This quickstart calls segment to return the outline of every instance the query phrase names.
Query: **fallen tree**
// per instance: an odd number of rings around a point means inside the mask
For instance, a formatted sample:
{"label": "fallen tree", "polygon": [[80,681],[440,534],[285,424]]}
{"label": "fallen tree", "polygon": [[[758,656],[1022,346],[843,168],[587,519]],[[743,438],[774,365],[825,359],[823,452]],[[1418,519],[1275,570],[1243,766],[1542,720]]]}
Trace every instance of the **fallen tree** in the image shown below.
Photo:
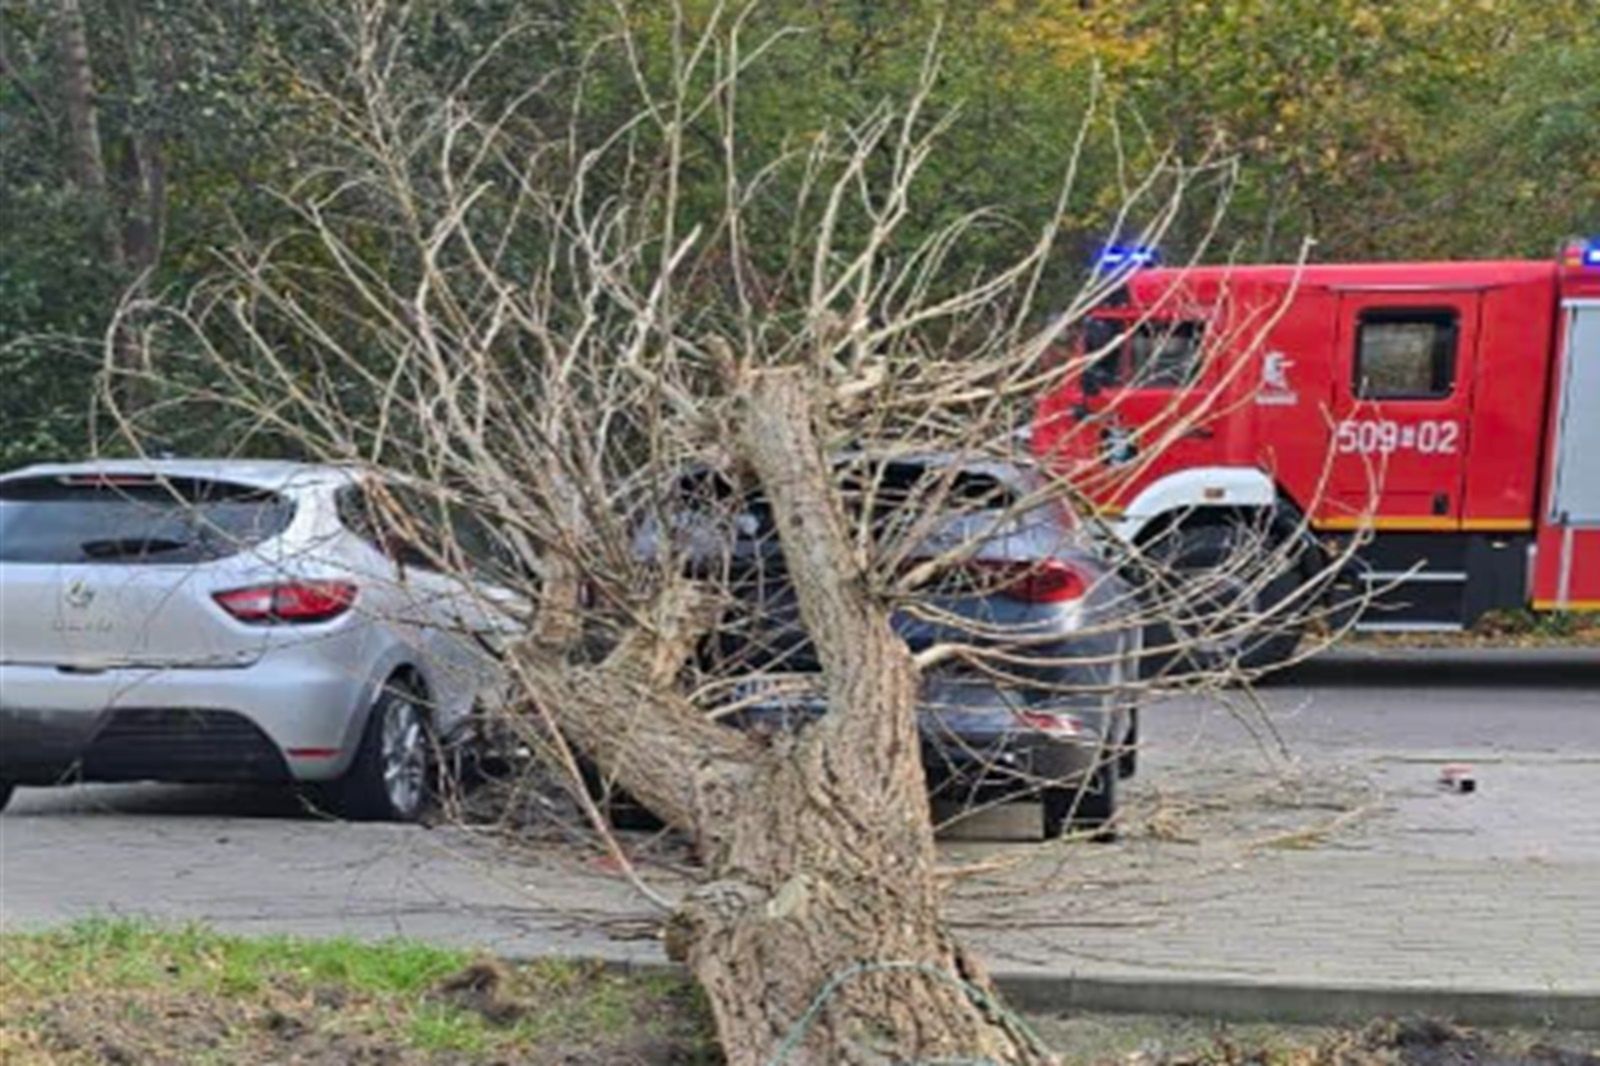
{"label": "fallen tree", "polygon": [[[998,1003],[986,976],[944,927],[920,743],[918,685],[930,664],[965,655],[994,676],[1009,677],[1005,652],[977,656],[959,642],[913,652],[891,619],[943,565],[969,557],[982,531],[928,559],[908,559],[917,519],[958,504],[947,482],[919,497],[908,529],[891,530],[839,484],[840,454],[1014,459],[1029,399],[1072,366],[1043,358],[1118,279],[1091,275],[1049,315],[1037,308],[1077,173],[1066,173],[1057,213],[1020,257],[974,275],[951,268],[951,251],[1000,221],[995,213],[917,203],[917,175],[935,151],[944,121],[926,108],[938,68],[933,54],[908,98],[763,159],[746,159],[737,101],[739,81],[772,42],[742,40],[745,10],[677,11],[669,55],[642,55],[624,9],[611,37],[585,62],[623,64],[639,95],[620,122],[597,126],[586,66],[535,85],[504,110],[485,114],[470,79],[443,99],[415,93],[400,61],[404,19],[375,4],[351,24],[348,81],[308,85],[315,112],[341,147],[285,199],[298,226],[228,250],[228,269],[178,300],[129,302],[115,332],[142,345],[141,369],[114,362],[113,377],[139,376],[145,408],[117,411],[131,439],[145,442],[176,409],[225,427],[241,448],[273,447],[402,479],[419,503],[390,502],[434,567],[478,592],[487,555],[523,636],[493,648],[510,675],[513,725],[579,783],[582,761],[694,840],[704,879],[671,909],[667,946],[707,991],[728,1061],[736,1066],[942,1061],[1037,1063],[1052,1059]],[[682,521],[681,476],[704,468],[738,486],[720,518],[732,523],[757,495],[769,513],[826,713],[807,729],[762,738],[717,722],[772,666],[707,663],[704,638],[727,626],[736,591],[726,569],[696,565]],[[1126,191],[1126,215],[1157,233],[1173,218],[1187,172],[1177,167]],[[1091,623],[1127,632],[1152,605],[1135,590],[1121,591],[1123,608]],[[1071,483],[1044,481],[1025,507],[1072,506]],[[708,170],[718,174],[719,202],[689,202],[684,189]],[[1102,698],[1128,700],[1136,682],[1122,673]],[[1184,684],[1220,684],[1226,663]],[[643,528],[666,531],[651,551],[640,548]],[[580,789],[598,831],[606,832],[599,807]],[[455,521],[465,513],[486,547]]]}

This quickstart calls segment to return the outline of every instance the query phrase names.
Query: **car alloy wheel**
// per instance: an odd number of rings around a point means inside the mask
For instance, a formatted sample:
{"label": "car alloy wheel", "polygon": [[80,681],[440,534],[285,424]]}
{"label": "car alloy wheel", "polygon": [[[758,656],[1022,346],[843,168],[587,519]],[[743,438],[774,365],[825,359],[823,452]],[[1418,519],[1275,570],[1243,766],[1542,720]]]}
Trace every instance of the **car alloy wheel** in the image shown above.
{"label": "car alloy wheel", "polygon": [[393,694],[388,702],[382,728],[382,775],[385,792],[391,806],[398,815],[412,816],[421,806],[426,785],[427,759],[427,740],[421,712],[408,694]]}

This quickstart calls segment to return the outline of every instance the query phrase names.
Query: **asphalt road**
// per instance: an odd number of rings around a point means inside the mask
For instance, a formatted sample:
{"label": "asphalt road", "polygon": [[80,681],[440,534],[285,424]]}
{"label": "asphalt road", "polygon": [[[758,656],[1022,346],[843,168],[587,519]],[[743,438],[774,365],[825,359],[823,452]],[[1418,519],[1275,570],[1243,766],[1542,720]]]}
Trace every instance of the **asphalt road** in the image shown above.
{"label": "asphalt road", "polygon": [[[283,792],[230,788],[93,786],[57,790],[21,789],[0,821],[0,928],[33,927],[90,915],[148,915],[167,920],[200,920],[240,932],[423,936],[513,952],[592,949],[603,938],[615,954],[617,931],[650,912],[621,880],[594,878],[586,859],[569,854],[507,857],[504,848],[467,830],[344,824],[316,819]],[[1439,849],[1503,850],[1509,856],[1580,851],[1585,861],[1600,854],[1600,650],[1429,652],[1377,652],[1358,648],[1322,656],[1258,693],[1261,705],[1171,700],[1149,708],[1144,763],[1133,792],[1211,788],[1217,768],[1349,767],[1395,797],[1397,833],[1419,825],[1439,831]],[[1445,760],[1473,761],[1484,784],[1472,807],[1440,805],[1433,779]],[[1001,838],[1012,823],[1035,826],[1037,814],[1007,811],[991,826]],[[1450,819],[1471,817],[1471,834],[1450,833]]]}

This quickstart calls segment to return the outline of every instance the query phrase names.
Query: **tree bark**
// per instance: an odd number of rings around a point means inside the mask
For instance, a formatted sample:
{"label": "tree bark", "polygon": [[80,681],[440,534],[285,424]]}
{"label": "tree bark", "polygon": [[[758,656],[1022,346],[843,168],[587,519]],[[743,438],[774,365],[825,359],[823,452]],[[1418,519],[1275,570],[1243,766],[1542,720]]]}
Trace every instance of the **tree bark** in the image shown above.
{"label": "tree bark", "polygon": [[653,630],[624,642],[599,666],[574,669],[527,652],[523,663],[535,693],[578,747],[658,815],[695,833],[709,878],[684,901],[668,929],[667,952],[687,964],[708,996],[729,1066],[831,1066],[950,1059],[1029,1065],[1053,1060],[998,1010],[988,980],[944,927],[916,721],[917,677],[909,652],[890,627],[888,610],[873,600],[841,514],[831,470],[811,421],[819,405],[801,371],[772,371],[748,383],[736,447],[756,472],[771,505],[805,625],[818,650],[830,708],[818,725],[766,748],[711,722],[673,690],[672,679],[706,624],[688,587],[669,592]]}
{"label": "tree bark", "polygon": [[710,998],[730,1066],[759,1066],[784,1053],[783,1063],[823,1066],[961,1058],[999,1063],[1043,1063],[1050,1058],[996,1011],[988,980],[944,928],[917,726],[917,675],[908,650],[890,626],[889,611],[873,599],[842,513],[833,475],[812,421],[824,404],[800,369],[756,375],[745,391],[738,448],[757,474],[772,511],[801,614],[824,671],[828,715],[781,750],[737,809],[726,861],[712,871],[715,879],[688,901],[678,919],[679,950]]}
{"label": "tree bark", "polygon": [[597,666],[575,666],[568,659],[576,637],[565,622],[548,627],[517,651],[515,666],[529,698],[549,712],[569,741],[608,776],[622,783],[631,795],[672,826],[694,835],[699,853],[715,865],[727,853],[726,837],[738,796],[763,763],[763,751],[744,735],[716,724],[673,689],[673,679],[705,629],[708,616],[696,591],[686,583],[667,590],[659,599],[653,627],[630,635]]}

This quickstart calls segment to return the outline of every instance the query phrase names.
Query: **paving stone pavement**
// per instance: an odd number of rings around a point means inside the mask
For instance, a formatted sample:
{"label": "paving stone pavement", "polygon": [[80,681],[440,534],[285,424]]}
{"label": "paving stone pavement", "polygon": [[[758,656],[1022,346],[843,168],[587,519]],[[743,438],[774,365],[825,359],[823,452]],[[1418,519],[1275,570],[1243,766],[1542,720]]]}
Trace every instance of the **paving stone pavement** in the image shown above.
{"label": "paving stone pavement", "polygon": [[[1051,868],[1044,858],[961,887],[956,912],[996,969],[1060,972],[1084,977],[1210,979],[1314,985],[1600,994],[1600,757],[1522,754],[1474,764],[1480,790],[1466,796],[1444,790],[1436,782],[1449,754],[1345,753],[1339,762],[1302,762],[1280,780],[1231,767],[1187,767],[1167,804],[1207,796],[1216,807],[1190,811],[1187,829],[1148,797],[1133,812],[1132,840]],[[950,845],[962,857],[980,861],[995,845],[971,843]]]}
{"label": "paving stone pavement", "polygon": [[1422,987],[1600,994],[1600,862],[1554,865],[1531,860],[1490,861],[1329,851],[1261,856],[1186,879],[1133,888],[1116,906],[1086,908],[1081,922],[972,931],[994,968],[1047,970],[1081,976],[1223,978],[1316,985]]}
{"label": "paving stone pavement", "polygon": [[[1036,829],[1038,813],[1025,805],[1004,808],[958,829],[942,850],[950,867],[1001,865],[956,882],[952,914],[960,931],[997,970],[1061,973],[1080,977],[1222,979],[1313,984],[1600,993],[1600,761],[1533,759],[1482,766],[1483,788],[1469,797],[1443,793],[1433,784],[1436,762],[1387,762],[1375,755],[1363,781],[1349,766],[1300,766],[1290,778],[1233,767],[1189,770],[1158,792],[1134,795],[1127,838],[1114,846],[1039,846],[1019,843]],[[168,818],[104,812],[76,819],[8,816],[1,827],[0,919],[6,926],[32,926],[89,914],[147,914],[169,920],[202,920],[236,931],[423,937],[515,954],[585,954],[641,963],[661,957],[650,933],[656,913],[603,865],[545,847],[514,856],[475,834],[264,819]],[[1538,783],[1542,824],[1524,834],[1516,826],[1518,779]],[[646,870],[654,886],[669,895],[680,885],[670,873]],[[117,847],[103,843],[110,827],[120,832]]]}
{"label": "paving stone pavement", "polygon": [[[1486,687],[1507,668],[1436,670],[1428,662],[1392,684],[1340,689],[1346,662],[1267,697],[1291,741],[1286,754],[1246,742],[1225,708],[1172,705],[1150,720],[1141,773],[1127,794],[1127,832],[1117,845],[1037,845],[1037,807],[1008,806],[950,829],[941,856],[954,871],[952,919],[996,971],[1087,978],[1561,993],[1600,998],[1600,657],[1588,651],[1558,670],[1537,658],[1501,690]],[[35,927],[93,914],[143,914],[174,921],[200,920],[233,931],[420,937],[516,955],[563,953],[648,963],[662,957],[651,931],[660,914],[588,853],[545,846],[518,850],[469,830],[349,825],[311,820],[275,794],[146,788],[24,789],[0,823],[0,928]],[[1440,765],[1465,758],[1475,765],[1479,790],[1463,796],[1437,786]],[[682,885],[668,869],[645,867],[652,886],[669,896]],[[1434,677],[1457,678],[1456,689],[1440,689]]]}

